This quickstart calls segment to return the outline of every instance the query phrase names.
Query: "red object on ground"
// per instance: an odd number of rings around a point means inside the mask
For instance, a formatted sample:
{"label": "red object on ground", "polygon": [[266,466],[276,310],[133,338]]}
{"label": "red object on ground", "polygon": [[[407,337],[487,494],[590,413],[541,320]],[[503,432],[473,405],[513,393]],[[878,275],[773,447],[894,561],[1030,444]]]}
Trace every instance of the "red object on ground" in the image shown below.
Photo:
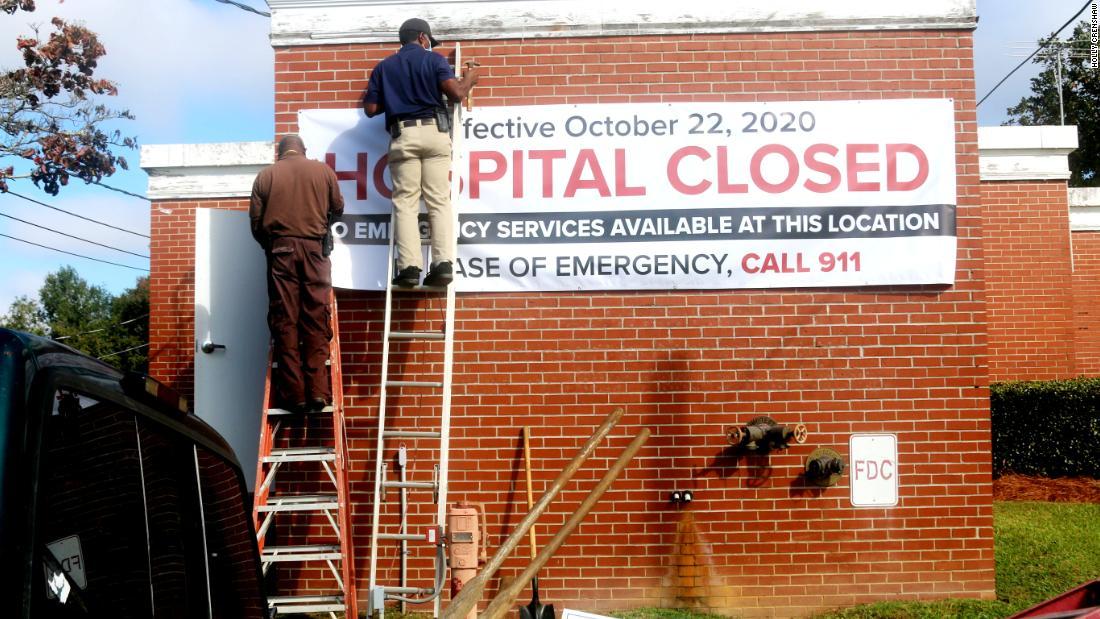
{"label": "red object on ground", "polygon": [[1039,619],[1100,619],[1100,579],[1081,585],[1056,597],[1013,615],[1008,619],[1020,619],[1024,618]]}

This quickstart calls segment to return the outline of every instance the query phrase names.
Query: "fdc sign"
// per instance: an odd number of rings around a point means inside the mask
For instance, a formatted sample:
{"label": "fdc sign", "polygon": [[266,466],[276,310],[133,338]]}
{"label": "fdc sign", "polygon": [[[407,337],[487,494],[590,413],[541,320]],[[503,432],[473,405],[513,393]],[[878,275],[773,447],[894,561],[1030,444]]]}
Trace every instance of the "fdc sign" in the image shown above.
{"label": "fdc sign", "polygon": [[887,507],[896,505],[898,501],[897,442],[895,434],[855,434],[850,437],[851,478],[850,487],[851,504],[856,507]]}

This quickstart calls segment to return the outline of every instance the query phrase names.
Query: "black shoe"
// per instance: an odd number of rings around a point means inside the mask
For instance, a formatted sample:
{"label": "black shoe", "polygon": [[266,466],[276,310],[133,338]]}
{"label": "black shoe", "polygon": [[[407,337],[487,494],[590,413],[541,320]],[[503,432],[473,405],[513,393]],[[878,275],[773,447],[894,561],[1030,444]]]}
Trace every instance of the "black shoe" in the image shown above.
{"label": "black shoe", "polygon": [[293,414],[301,413],[309,410],[309,404],[303,401],[295,404],[283,403],[278,404],[273,408],[281,409]]}
{"label": "black shoe", "polygon": [[420,278],[421,268],[414,266],[408,266],[401,270],[393,280],[392,284],[402,287],[416,287],[420,282]]}
{"label": "black shoe", "polygon": [[441,287],[448,286],[453,280],[453,269],[451,261],[443,261],[433,266],[430,270],[424,281],[424,286]]}
{"label": "black shoe", "polygon": [[321,412],[327,407],[331,405],[328,399],[321,397],[315,397],[310,400],[309,406],[309,411],[314,412]]}

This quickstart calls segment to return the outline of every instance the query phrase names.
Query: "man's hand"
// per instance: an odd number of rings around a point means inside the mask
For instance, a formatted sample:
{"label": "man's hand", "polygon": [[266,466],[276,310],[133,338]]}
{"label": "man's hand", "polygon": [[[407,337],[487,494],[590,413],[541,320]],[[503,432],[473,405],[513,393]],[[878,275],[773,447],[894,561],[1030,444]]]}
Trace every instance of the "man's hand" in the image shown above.
{"label": "man's hand", "polygon": [[478,63],[476,59],[471,58],[464,63],[466,70],[462,77],[463,81],[468,81],[467,88],[473,88],[481,78],[481,63]]}
{"label": "man's hand", "polygon": [[463,76],[464,79],[470,81],[469,86],[471,87],[477,84],[480,78],[480,63],[473,59],[465,61],[467,69]]}
{"label": "man's hand", "polygon": [[[480,72],[479,68],[475,66],[464,73],[461,79],[450,79],[440,84],[441,89],[451,101],[460,102],[468,95],[473,86],[477,84],[480,78]],[[476,62],[471,59],[469,62]]]}

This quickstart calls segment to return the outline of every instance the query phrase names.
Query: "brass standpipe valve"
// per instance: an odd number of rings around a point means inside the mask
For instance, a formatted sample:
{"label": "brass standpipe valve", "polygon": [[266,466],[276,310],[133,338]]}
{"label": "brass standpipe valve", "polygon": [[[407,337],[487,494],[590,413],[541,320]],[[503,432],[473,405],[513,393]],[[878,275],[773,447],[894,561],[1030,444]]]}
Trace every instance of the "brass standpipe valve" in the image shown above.
{"label": "brass standpipe valve", "polygon": [[834,450],[827,448],[817,448],[808,456],[805,466],[805,475],[806,479],[817,486],[826,487],[834,486],[846,469],[847,465],[840,454]]}
{"label": "brass standpipe valve", "polygon": [[787,449],[792,440],[798,444],[805,443],[808,437],[808,431],[805,424],[799,423],[792,426],[780,424],[770,417],[760,416],[753,419],[747,424],[743,426],[726,426],[725,435],[729,444],[750,451],[758,451],[765,452],[775,449]]}

